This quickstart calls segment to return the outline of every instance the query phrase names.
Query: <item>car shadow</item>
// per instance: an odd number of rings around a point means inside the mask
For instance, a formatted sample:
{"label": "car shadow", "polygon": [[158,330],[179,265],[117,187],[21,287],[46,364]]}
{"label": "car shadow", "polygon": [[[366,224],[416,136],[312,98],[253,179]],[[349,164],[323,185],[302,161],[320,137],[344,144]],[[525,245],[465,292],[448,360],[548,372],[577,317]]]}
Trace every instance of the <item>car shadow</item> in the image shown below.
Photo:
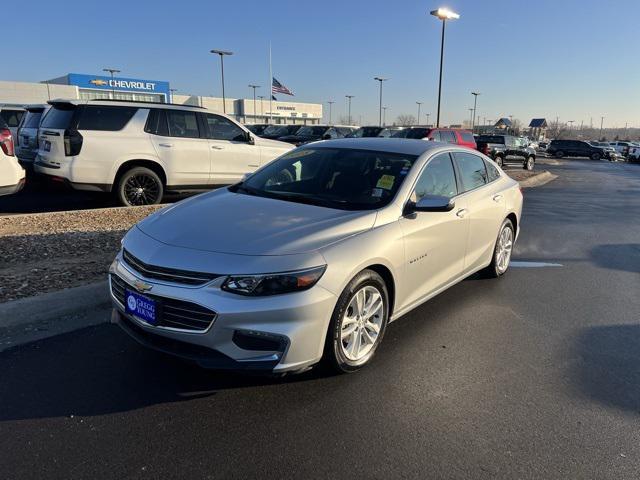
{"label": "car shadow", "polygon": [[580,360],[574,366],[575,370],[576,386],[580,393],[586,397],[604,404],[634,412],[640,414],[640,325],[620,324],[585,328],[578,337],[575,346],[577,356]]}

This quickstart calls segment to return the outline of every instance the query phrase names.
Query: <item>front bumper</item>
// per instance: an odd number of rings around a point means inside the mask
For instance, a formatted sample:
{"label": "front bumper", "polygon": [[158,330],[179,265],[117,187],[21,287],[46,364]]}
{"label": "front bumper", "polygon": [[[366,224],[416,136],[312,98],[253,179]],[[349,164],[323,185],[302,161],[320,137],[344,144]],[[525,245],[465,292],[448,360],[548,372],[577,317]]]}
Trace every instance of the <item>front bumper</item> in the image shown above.
{"label": "front bumper", "polygon": [[220,277],[203,286],[194,287],[167,283],[145,278],[124,262],[120,253],[111,266],[110,275],[115,275],[125,284],[127,289],[136,291],[134,285],[140,281],[152,286],[153,297],[160,299],[172,299],[192,303],[215,312],[215,318],[207,329],[197,332],[150,325],[143,320],[127,313],[124,306],[114,293],[113,281],[110,277],[110,289],[114,312],[112,319],[135,339],[144,345],[170,354],[192,360],[205,368],[283,372],[304,370],[318,362],[322,355],[329,321],[337,300],[335,295],[318,285],[308,290],[296,293],[263,297],[246,297],[222,291],[220,287],[225,277]]}

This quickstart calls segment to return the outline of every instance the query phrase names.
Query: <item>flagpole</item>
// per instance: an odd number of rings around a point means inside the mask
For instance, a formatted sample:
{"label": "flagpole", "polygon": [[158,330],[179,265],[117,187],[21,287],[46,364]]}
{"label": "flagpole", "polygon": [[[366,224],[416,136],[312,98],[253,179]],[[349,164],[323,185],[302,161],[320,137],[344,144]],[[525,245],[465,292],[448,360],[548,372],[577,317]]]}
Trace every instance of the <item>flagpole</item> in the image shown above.
{"label": "flagpole", "polygon": [[273,87],[273,82],[272,65],[271,42],[269,42],[269,76],[270,76],[269,80],[270,90],[269,119],[269,123],[272,123],[272,113]]}

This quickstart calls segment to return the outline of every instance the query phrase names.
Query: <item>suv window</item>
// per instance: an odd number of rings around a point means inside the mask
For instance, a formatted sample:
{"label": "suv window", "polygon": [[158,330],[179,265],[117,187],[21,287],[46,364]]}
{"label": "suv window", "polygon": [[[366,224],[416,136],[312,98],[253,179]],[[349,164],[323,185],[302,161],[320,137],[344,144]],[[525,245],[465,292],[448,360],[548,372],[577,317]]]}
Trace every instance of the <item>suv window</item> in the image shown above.
{"label": "suv window", "polygon": [[465,131],[461,131],[459,132],[463,141],[467,143],[475,143],[475,139],[472,133],[470,132]]}
{"label": "suv window", "polygon": [[411,200],[417,202],[426,195],[439,195],[451,198],[457,195],[456,179],[452,162],[448,152],[434,156],[422,172],[416,184]]}
{"label": "suv window", "polygon": [[93,105],[87,105],[81,112],[77,129],[82,130],[109,131],[121,131],[137,111],[138,107],[124,107]]}
{"label": "suv window", "polygon": [[460,175],[462,185],[465,192],[475,189],[482,186],[487,183],[487,174],[484,160],[475,154],[463,152],[455,152],[454,155]]}
{"label": "suv window", "polygon": [[151,109],[149,113],[145,127],[145,132],[161,136],[169,136],[166,115],[164,110],[156,109]]}
{"label": "suv window", "polygon": [[167,119],[169,136],[187,138],[199,138],[200,136],[198,127],[197,116],[195,112],[178,110],[165,110]]}
{"label": "suv window", "polygon": [[457,138],[454,132],[450,130],[444,130],[440,132],[442,140],[443,141],[449,143],[457,143]]}
{"label": "suv window", "polygon": [[68,103],[67,105],[53,106],[49,111],[43,120],[41,125],[43,128],[60,129],[68,129],[76,110],[76,107]]}
{"label": "suv window", "polygon": [[517,144],[514,137],[510,136],[506,136],[504,137],[505,141],[504,142],[507,147],[513,147],[517,146]]}
{"label": "suv window", "polygon": [[428,129],[424,128],[413,128],[408,130],[406,137],[406,138],[415,139],[422,139],[428,136]]}
{"label": "suv window", "polygon": [[221,116],[210,114],[206,114],[206,121],[208,129],[208,138],[217,140],[238,141],[244,141],[246,137],[245,131],[237,125],[226,118]]}
{"label": "suv window", "polygon": [[9,127],[17,127],[19,124],[21,119],[25,112],[21,110],[12,110],[8,109],[0,111],[0,115]]}
{"label": "suv window", "polygon": [[24,121],[22,125],[23,128],[38,128],[43,114],[42,110],[29,111],[25,114]]}
{"label": "suv window", "polygon": [[434,141],[442,141],[441,138],[440,131],[439,131],[436,130],[431,132],[429,138],[430,138]]}

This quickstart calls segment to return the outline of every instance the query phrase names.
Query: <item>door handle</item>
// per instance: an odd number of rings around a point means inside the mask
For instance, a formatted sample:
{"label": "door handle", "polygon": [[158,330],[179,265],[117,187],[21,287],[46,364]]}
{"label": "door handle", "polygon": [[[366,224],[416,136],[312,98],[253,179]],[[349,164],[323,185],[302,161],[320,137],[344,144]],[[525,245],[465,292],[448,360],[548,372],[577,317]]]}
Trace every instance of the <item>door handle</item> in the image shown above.
{"label": "door handle", "polygon": [[500,194],[497,194],[492,197],[493,201],[498,202],[504,197]]}
{"label": "door handle", "polygon": [[456,214],[459,218],[464,218],[468,212],[468,210],[466,209],[461,209],[457,211]]}
{"label": "door handle", "polygon": [[217,146],[211,146],[212,149],[219,150],[221,150],[225,147]]}
{"label": "door handle", "polygon": [[165,143],[160,143],[159,146],[167,148],[169,148],[173,147],[173,144]]}

